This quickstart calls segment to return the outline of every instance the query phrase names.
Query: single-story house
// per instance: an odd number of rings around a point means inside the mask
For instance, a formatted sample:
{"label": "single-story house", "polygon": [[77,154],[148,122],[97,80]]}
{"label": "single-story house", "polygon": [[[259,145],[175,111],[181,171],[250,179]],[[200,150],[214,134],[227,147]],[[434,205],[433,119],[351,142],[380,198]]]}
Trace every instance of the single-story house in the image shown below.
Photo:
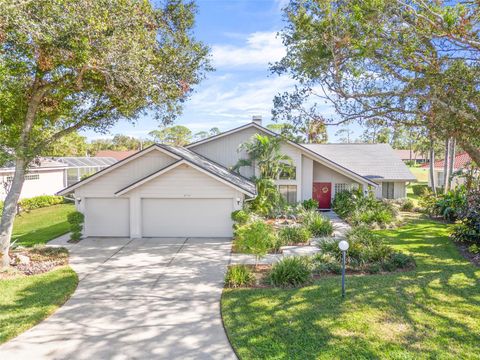
{"label": "single-story house", "polygon": [[416,164],[423,164],[428,163],[429,160],[427,155],[422,153],[411,150],[405,149],[394,149],[395,152],[401,160],[405,162],[409,162],[411,161],[415,163]]}
{"label": "single-story house", "polygon": [[[54,194],[66,186],[65,173],[67,166],[60,162],[46,158],[41,158],[30,166],[26,175],[25,176],[25,181],[22,188],[20,198],[28,198],[43,195],[52,195]],[[7,194],[14,175],[15,170],[13,166],[8,164],[0,168],[0,200],[4,200]]]}
{"label": "single-story house", "polygon": [[[241,159],[246,157],[245,153],[239,150],[239,146],[251,139],[254,134],[279,135],[261,126],[258,120],[245,125],[182,147],[175,147],[156,144],[136,153],[93,175],[61,191],[61,195],[74,194],[78,210],[85,214],[84,236],[161,237],[228,237],[232,235],[231,211],[242,208],[243,203],[256,196],[255,184],[249,179],[255,174],[256,169],[245,167],[237,174],[229,170]],[[388,145],[341,145],[307,146],[286,140],[282,144],[281,150],[291,157],[295,168],[291,175],[277,180],[278,189],[289,202],[296,202],[313,198],[319,201],[320,208],[329,209],[336,192],[355,187],[365,189],[374,188],[378,197],[396,198],[405,196],[405,182],[416,180],[406,166],[394,153]]]}
{"label": "single-story house", "polygon": [[[457,174],[468,167],[472,162],[471,158],[466,152],[462,152],[455,155],[453,164],[453,168],[452,172]],[[442,159],[434,162],[434,177],[436,182],[436,186],[443,187],[445,183],[444,174],[444,160]],[[460,177],[454,175],[452,181],[452,187],[455,187],[456,185],[464,183],[464,179]],[[429,172],[428,181],[430,187],[431,185],[430,174]],[[425,165],[422,167],[429,168],[429,165]]]}

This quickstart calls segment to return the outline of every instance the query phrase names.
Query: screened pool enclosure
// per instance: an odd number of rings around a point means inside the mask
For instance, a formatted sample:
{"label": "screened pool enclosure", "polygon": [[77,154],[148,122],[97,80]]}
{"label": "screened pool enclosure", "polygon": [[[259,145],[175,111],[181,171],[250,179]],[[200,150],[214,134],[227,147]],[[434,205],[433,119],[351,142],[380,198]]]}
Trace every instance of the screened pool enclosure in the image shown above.
{"label": "screened pool enclosure", "polygon": [[69,167],[66,170],[66,186],[69,186],[81,180],[86,177],[95,173],[117,162],[116,158],[108,157],[58,157],[53,159],[57,161],[65,164]]}

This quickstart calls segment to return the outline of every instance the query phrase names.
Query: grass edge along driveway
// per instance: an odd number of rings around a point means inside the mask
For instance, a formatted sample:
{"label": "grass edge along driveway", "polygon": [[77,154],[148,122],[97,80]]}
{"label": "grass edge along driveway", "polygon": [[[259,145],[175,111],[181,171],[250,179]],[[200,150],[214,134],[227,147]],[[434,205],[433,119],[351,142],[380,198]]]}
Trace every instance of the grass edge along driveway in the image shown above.
{"label": "grass edge along driveway", "polygon": [[235,350],[242,359],[445,359],[478,359],[478,345],[480,341],[480,270],[461,257],[455,246],[448,237],[448,225],[422,219],[413,221],[400,228],[380,231],[394,248],[414,255],[418,267],[413,271],[383,275],[351,276],[347,277],[347,298],[342,303],[340,293],[340,277],[334,276],[317,280],[313,285],[298,289],[225,289],[222,298],[222,314],[228,336]]}
{"label": "grass edge along driveway", "polygon": [[72,294],[76,288],[78,283],[78,278],[75,272],[68,266],[64,266],[42,274],[30,276],[24,276],[11,279],[0,280],[0,344],[16,336],[32,327],[50,315],[59,307],[65,303]]}

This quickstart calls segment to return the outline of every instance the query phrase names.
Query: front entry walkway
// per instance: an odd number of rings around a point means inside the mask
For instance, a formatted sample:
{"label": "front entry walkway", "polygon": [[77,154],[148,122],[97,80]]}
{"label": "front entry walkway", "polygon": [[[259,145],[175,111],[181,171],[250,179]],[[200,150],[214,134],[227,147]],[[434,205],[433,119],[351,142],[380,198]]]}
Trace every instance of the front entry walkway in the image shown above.
{"label": "front entry walkway", "polygon": [[220,300],[225,270],[229,260],[231,245],[231,239],[181,238],[150,238],[146,239],[88,238],[71,247],[71,265],[78,274],[80,279],[78,288],[70,300],[54,314],[40,324],[0,347],[1,360],[14,359],[222,359],[232,359],[236,358],[226,337],[220,315]]}

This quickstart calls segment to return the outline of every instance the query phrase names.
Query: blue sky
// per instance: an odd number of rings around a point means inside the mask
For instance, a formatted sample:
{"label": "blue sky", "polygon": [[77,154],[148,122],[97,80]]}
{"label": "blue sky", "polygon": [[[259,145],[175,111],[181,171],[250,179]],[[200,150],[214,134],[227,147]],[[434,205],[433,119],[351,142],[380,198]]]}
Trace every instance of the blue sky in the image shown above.
{"label": "blue sky", "polygon": [[[207,74],[207,78],[197,87],[185,106],[183,114],[175,122],[189,127],[193,133],[215,127],[226,130],[236,127],[251,121],[252,115],[262,115],[264,124],[268,124],[274,95],[289,89],[295,83],[286,76],[280,77],[269,72],[268,64],[280,59],[284,53],[284,48],[276,34],[283,27],[281,9],[286,0],[197,0],[198,11],[195,36],[210,47],[212,63],[216,70]],[[158,128],[159,123],[145,115],[134,125],[122,121],[110,130],[111,136],[89,132],[84,134],[90,139],[110,137],[117,133],[146,138],[149,131]],[[329,141],[335,141],[334,133],[338,129],[329,127]],[[324,110],[327,115],[332,113],[331,108],[326,105]]]}

